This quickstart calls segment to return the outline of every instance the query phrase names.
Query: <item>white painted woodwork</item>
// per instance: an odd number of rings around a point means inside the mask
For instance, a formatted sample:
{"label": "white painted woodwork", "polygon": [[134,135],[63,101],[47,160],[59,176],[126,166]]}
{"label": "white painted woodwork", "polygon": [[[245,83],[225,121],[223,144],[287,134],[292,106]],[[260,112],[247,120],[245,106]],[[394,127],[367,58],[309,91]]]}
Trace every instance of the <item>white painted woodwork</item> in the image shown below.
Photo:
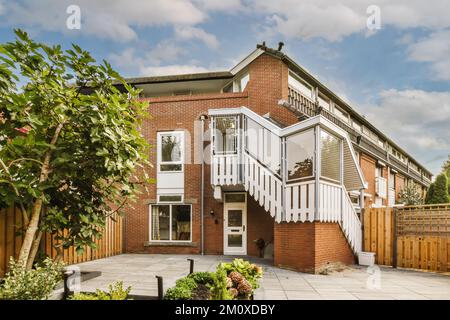
{"label": "white painted woodwork", "polygon": [[379,197],[384,199],[386,198],[387,186],[387,180],[383,177],[379,176],[375,178],[375,191]]}

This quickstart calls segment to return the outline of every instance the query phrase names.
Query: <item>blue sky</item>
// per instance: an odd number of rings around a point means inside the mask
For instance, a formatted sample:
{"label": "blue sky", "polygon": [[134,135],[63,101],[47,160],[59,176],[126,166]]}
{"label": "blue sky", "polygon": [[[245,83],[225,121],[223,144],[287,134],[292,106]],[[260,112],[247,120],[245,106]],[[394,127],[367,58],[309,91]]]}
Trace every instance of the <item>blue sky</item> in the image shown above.
{"label": "blue sky", "polygon": [[[425,2],[417,0],[379,1],[357,0],[338,1],[324,0],[283,0],[279,1],[259,0],[154,0],[66,1],[48,0],[34,1],[30,0],[12,1],[0,0],[0,41],[13,40],[12,28],[23,27],[37,40],[49,43],[61,43],[65,48],[74,42],[91,52],[99,60],[106,59],[125,76],[134,76],[197,72],[228,69],[253,50],[263,40],[275,48],[279,40],[285,42],[284,51],[335,91],[435,174],[439,172],[443,162],[450,153],[450,21],[446,1],[429,0]],[[71,30],[66,27],[67,7],[73,4],[81,9],[81,30]],[[381,30],[368,30],[366,22],[372,11],[367,13],[368,6],[375,4],[380,10]]]}

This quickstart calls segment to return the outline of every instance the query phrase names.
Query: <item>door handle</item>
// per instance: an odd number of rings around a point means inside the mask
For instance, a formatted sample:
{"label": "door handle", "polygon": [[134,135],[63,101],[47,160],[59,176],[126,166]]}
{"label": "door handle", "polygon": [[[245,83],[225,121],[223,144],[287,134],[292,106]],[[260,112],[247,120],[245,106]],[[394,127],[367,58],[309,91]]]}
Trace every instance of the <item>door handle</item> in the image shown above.
{"label": "door handle", "polygon": [[243,225],[243,231],[245,231],[245,225]]}

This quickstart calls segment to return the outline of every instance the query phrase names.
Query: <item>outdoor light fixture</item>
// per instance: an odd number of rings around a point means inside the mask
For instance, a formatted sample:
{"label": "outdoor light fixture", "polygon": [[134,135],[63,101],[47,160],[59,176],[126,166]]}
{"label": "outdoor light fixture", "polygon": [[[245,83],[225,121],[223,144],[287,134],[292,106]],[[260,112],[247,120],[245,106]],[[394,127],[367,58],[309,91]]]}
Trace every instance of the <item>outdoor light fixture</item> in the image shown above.
{"label": "outdoor light fixture", "polygon": [[214,210],[211,209],[210,212],[211,215],[214,216]]}

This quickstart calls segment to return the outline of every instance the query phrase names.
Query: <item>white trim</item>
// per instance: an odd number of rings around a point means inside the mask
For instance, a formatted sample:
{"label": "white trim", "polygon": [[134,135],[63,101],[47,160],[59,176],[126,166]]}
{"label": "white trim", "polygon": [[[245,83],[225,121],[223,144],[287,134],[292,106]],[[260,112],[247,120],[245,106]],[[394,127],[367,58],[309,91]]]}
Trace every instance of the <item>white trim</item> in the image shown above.
{"label": "white trim", "polygon": [[[149,242],[156,243],[192,243],[192,235],[193,221],[192,204],[181,203],[177,203],[171,202],[173,203],[164,203],[150,204],[149,207]],[[188,240],[172,240],[172,206],[175,205],[185,205],[190,207],[190,239]],[[153,240],[152,237],[152,207],[154,206],[169,206],[169,240]]]}
{"label": "white trim", "polygon": [[240,71],[246,67],[253,61],[265,52],[264,50],[258,48],[252,52],[245,58],[234,67],[230,70],[230,73],[234,75],[235,75],[240,72]]}
{"label": "white trim", "polygon": [[[245,196],[245,202],[224,202],[223,209],[223,253],[225,255],[247,255],[248,240],[247,239],[248,232],[247,221],[247,193],[243,193]],[[242,234],[242,251],[238,252],[230,251],[227,245],[227,237],[230,233],[226,233],[228,218],[228,209],[234,210],[232,209],[242,210],[242,230],[240,234]],[[225,197],[226,193],[224,193],[224,199],[225,201]],[[236,193],[235,191],[231,193]]]}
{"label": "white trim", "polygon": [[[176,130],[174,131],[158,131],[157,134],[157,172],[160,173],[170,173],[174,172],[176,173],[180,173],[184,172],[184,163],[185,157],[184,153],[185,149],[185,135],[184,131],[180,130]],[[161,137],[165,135],[180,135],[181,147],[181,151],[180,149],[181,156],[180,161],[178,161],[162,162],[161,157],[162,149],[162,144]],[[171,171],[164,171],[160,170],[160,165],[177,165],[177,164],[181,165],[181,170]]]}

